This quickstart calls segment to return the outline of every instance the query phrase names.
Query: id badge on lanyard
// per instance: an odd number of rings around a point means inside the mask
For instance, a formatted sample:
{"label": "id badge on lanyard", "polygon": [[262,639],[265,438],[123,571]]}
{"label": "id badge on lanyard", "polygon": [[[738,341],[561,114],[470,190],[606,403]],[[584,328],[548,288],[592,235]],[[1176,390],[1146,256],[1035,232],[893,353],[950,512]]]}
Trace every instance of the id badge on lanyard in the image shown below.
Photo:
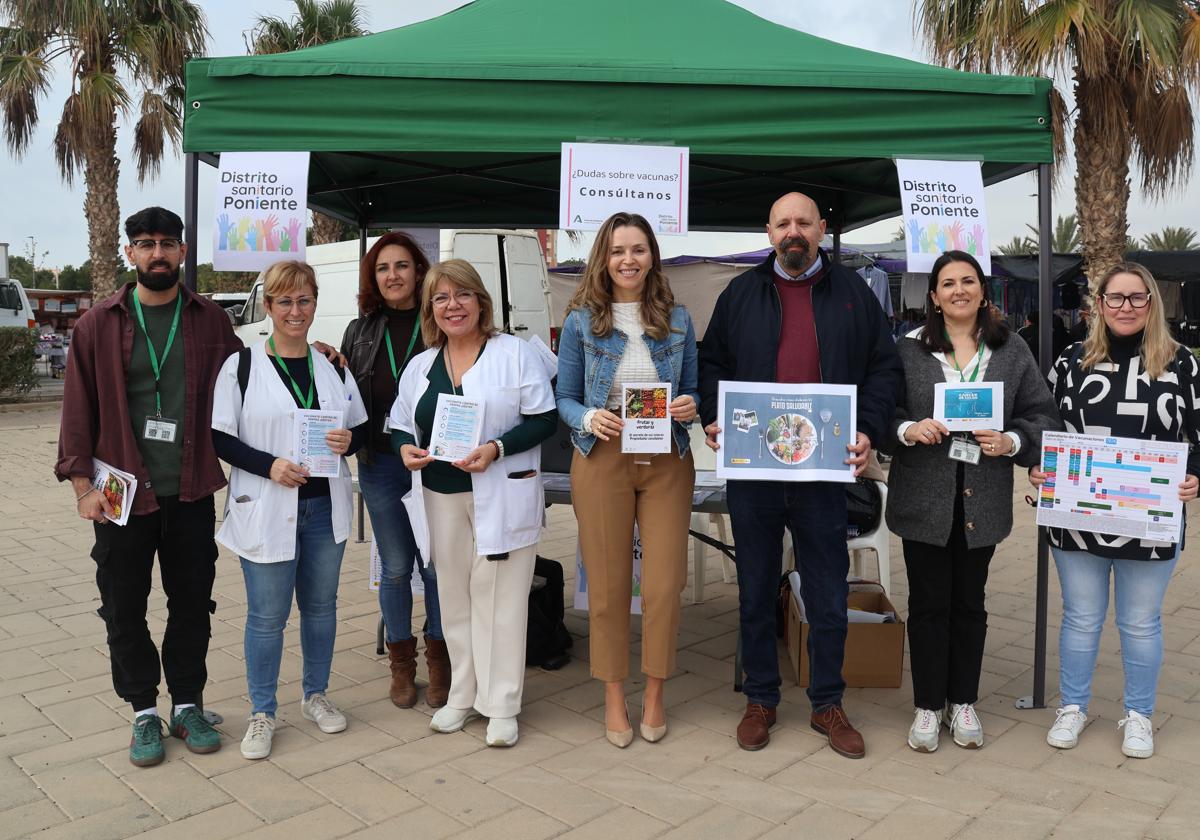
{"label": "id badge on lanyard", "polygon": [[977,465],[980,461],[982,450],[980,445],[964,437],[954,437],[951,442],[948,457],[953,460],[973,465]]}

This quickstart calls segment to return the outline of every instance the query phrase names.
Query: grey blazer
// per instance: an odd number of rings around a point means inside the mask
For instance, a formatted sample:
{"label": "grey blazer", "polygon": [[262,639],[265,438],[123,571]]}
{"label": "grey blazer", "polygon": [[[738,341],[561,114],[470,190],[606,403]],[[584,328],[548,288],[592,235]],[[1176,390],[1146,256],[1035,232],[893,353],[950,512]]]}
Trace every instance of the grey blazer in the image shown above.
{"label": "grey blazer", "polygon": [[[1004,382],[1004,432],[1015,432],[1022,442],[1016,456],[982,457],[978,465],[964,464],[963,500],[965,536],[969,548],[997,545],[1012,531],[1013,462],[1029,468],[1039,462],[1042,430],[1062,430],[1058,409],[1025,341],[1012,334],[1004,344],[993,350],[982,381]],[[940,361],[923,349],[915,338],[900,338],[898,348],[905,368],[906,390],[880,449],[894,456],[890,470],[886,521],[890,530],[902,538],[939,546],[949,545],[953,517],[957,462],[948,458],[949,440],[937,445],[906,446],[896,438],[900,423],[932,417],[934,408],[934,384],[946,381]]]}

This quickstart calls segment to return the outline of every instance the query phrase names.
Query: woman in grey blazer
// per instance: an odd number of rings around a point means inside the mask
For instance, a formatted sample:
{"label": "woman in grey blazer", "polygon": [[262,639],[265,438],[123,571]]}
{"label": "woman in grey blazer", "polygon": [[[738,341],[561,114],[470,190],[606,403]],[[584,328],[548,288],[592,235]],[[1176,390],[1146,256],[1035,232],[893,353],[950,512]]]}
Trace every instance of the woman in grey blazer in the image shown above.
{"label": "woman in grey blazer", "polygon": [[[910,594],[908,629],[916,715],[907,740],[910,747],[921,752],[934,752],[943,722],[959,746],[975,749],[983,744],[983,730],[975,710],[987,622],[985,595],[988,566],[997,544],[1009,534],[1012,524],[1013,462],[1027,467],[1037,463],[1042,430],[1062,428],[1054,402],[1025,342],[1012,336],[999,311],[989,301],[979,264],[966,252],[948,251],[935,262],[930,278],[925,324],[899,339],[898,346],[906,373],[906,392],[881,448],[893,454],[886,519],[890,530],[902,538]],[[933,416],[936,383],[1003,382],[1003,428],[952,433]]]}

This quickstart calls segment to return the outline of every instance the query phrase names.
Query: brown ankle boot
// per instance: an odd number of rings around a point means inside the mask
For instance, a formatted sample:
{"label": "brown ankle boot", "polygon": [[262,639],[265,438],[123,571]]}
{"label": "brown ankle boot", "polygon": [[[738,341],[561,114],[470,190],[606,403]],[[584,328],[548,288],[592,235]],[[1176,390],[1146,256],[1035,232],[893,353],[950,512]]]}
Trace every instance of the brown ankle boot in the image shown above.
{"label": "brown ankle boot", "polygon": [[415,682],[416,666],[416,649],[417,641],[415,637],[404,641],[386,643],[389,656],[392,679],[388,695],[395,706],[402,708],[411,708],[417,703],[417,690]]}
{"label": "brown ankle boot", "polygon": [[451,683],[451,668],[446,643],[442,640],[435,640],[426,635],[425,640],[426,647],[425,656],[428,670],[429,680],[426,696],[426,703],[433,708],[440,708],[446,704]]}

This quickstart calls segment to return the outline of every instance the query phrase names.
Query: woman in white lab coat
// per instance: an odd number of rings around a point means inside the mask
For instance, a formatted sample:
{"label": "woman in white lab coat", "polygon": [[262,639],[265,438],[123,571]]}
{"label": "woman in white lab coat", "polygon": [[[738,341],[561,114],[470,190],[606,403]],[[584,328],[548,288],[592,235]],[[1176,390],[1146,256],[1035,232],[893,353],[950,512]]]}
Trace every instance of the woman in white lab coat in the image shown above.
{"label": "woman in white lab coat", "polygon": [[[437,732],[455,732],[478,714],[489,718],[486,740],[490,747],[516,744],[524,673],[528,601],[537,545],[543,520],[544,500],[539,467],[541,442],[552,435],[558,420],[548,372],[535,350],[518,338],[498,333],[493,324],[493,304],[476,270],[464,260],[448,260],[429,269],[422,292],[422,334],[427,350],[412,360],[402,376],[390,419],[395,447],[413,474],[413,490],[405,499],[419,549],[437,567],[443,631],[451,662],[451,687],[447,704],[435,713],[429,726]],[[471,411],[482,415],[478,444],[453,460],[442,460],[430,451],[432,431],[444,425],[437,406],[448,397],[459,397],[460,413],[450,419],[470,422]]]}

